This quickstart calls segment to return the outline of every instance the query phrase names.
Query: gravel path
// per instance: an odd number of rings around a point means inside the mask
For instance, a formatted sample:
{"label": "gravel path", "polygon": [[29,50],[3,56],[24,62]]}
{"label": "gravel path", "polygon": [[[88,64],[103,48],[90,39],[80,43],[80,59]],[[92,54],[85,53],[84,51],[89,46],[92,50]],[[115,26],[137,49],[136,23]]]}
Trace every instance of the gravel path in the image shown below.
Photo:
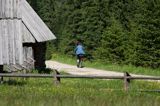
{"label": "gravel path", "polygon": [[[56,69],[60,72],[63,72],[61,71],[74,75],[87,75],[102,76],[123,76],[124,74],[125,73],[117,72],[116,72],[104,70],[89,68],[83,67],[85,68],[77,68],[76,66],[72,65],[64,64],[59,62],[53,61],[46,61],[46,66],[47,68]],[[133,76],[143,76],[145,75],[140,75],[130,74]]]}

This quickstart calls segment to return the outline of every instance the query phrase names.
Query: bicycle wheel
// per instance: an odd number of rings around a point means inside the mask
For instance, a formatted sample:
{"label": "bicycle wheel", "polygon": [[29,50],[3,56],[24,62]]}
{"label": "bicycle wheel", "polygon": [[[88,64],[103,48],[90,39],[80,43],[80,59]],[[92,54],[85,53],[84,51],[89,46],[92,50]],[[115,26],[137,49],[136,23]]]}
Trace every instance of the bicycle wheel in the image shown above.
{"label": "bicycle wheel", "polygon": [[82,62],[84,61],[80,60],[79,64],[79,68],[82,68]]}

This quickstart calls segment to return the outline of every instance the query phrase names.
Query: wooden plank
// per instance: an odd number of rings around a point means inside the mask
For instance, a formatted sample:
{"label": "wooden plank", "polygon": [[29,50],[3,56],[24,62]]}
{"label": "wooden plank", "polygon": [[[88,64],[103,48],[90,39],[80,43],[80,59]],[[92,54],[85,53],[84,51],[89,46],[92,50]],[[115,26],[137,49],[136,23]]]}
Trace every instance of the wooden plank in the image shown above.
{"label": "wooden plank", "polygon": [[4,44],[0,46],[1,53],[0,54],[0,58],[2,57],[2,59],[0,59],[1,64],[3,61],[3,64],[23,64],[23,54],[22,35],[21,31],[22,32],[21,26],[22,22],[21,20],[13,19],[6,19],[8,20],[2,19],[4,20],[0,20],[0,27],[1,25],[0,30],[0,39],[1,37],[0,43]]}
{"label": "wooden plank", "polygon": [[33,60],[33,48],[31,47],[24,46],[23,49],[23,57],[24,55],[23,60],[24,58],[23,66],[24,64],[26,68],[29,69],[33,69],[34,67],[34,61],[29,60],[32,58]]}
{"label": "wooden plank", "polygon": [[15,20],[13,20],[11,21],[12,25],[11,29],[12,27],[11,31],[11,35],[9,36],[13,36],[13,41],[12,39],[13,43],[11,47],[13,48],[12,51],[13,55],[12,53],[12,63],[15,64],[16,64],[15,60],[16,56],[15,54],[17,53],[16,48],[16,44],[15,46],[16,39],[15,41],[16,37],[16,33],[14,33],[15,31],[15,24],[16,24]]}
{"label": "wooden plank", "polygon": [[12,0],[14,1],[13,4],[13,17],[16,18],[17,16],[17,10],[18,12],[17,8],[17,4],[16,0]]}
{"label": "wooden plank", "polygon": [[0,65],[3,65],[3,57],[2,50],[3,52],[2,48],[3,44],[2,43],[3,38],[2,37],[2,21],[0,21]]}
{"label": "wooden plank", "polygon": [[6,0],[1,0],[1,18],[5,18],[5,6],[6,2],[5,4]]}
{"label": "wooden plank", "polygon": [[[30,15],[32,18],[33,16],[33,20],[35,23],[35,25],[38,30],[38,32],[42,35],[41,37],[44,41],[45,39],[48,40],[47,37],[48,36],[42,36],[44,35],[45,35],[45,33],[42,29],[41,31],[41,27],[45,26],[45,25],[46,24],[42,25],[43,22],[40,18],[36,13],[37,12],[33,12],[31,11],[32,7],[31,9],[29,5],[26,5],[28,4],[27,1],[25,6],[24,4],[24,6],[27,11]],[[45,28],[46,27],[44,27],[44,28]]]}
{"label": "wooden plank", "polygon": [[6,17],[5,14],[5,8],[6,0],[2,0],[2,17],[5,18]]}
{"label": "wooden plank", "polygon": [[22,29],[21,31],[22,25],[22,20],[19,21],[20,26],[19,31],[19,42],[20,40],[19,45],[18,43],[20,50],[19,48],[20,52],[20,64],[23,64],[23,45],[22,41],[23,43],[22,38]]}
{"label": "wooden plank", "polygon": [[21,4],[21,0],[12,0],[14,1],[13,4],[13,18],[21,18],[21,12],[20,8]]}
{"label": "wooden plank", "polygon": [[[37,41],[39,41],[39,42],[43,40],[41,40],[42,38],[39,37],[39,33],[37,32],[38,29],[37,28],[35,28],[35,25],[31,25],[34,24],[34,21],[30,17],[28,14],[26,14],[25,9],[23,7],[21,8],[23,12],[23,14],[22,14],[22,20],[26,27],[26,25],[29,30],[32,34],[34,36],[34,38],[36,38]],[[31,24],[31,23],[33,23]]]}
{"label": "wooden plank", "polygon": [[20,13],[21,15],[20,10],[20,6],[21,2],[20,4],[21,0],[0,0],[0,18],[20,18],[21,17]]}
{"label": "wooden plank", "polygon": [[24,61],[27,61],[29,59],[27,58],[32,58],[33,56],[33,52],[32,54],[33,50],[32,52],[32,47],[30,47],[24,46],[23,49],[24,53],[23,51],[24,56],[23,54]]}
{"label": "wooden plank", "polygon": [[14,49],[15,54],[14,58],[15,56],[14,60],[15,58],[15,63],[19,63],[19,59],[18,54],[19,56],[19,51],[20,47],[19,49],[17,43],[20,41],[16,38],[18,38],[18,36],[20,36],[18,32],[17,33],[17,28],[21,28],[19,27],[17,27],[18,22],[17,21],[19,20],[14,20],[14,29],[13,27],[14,31],[14,46],[15,44]]}
{"label": "wooden plank", "polygon": [[[124,78],[124,76],[98,76],[84,75],[86,76],[80,75],[56,75],[57,78],[82,78],[97,79],[119,79],[123,80]],[[43,77],[41,78],[45,77],[52,78],[54,77],[54,75],[48,74],[0,74],[0,76],[9,77]],[[132,76],[129,78],[134,79],[139,79],[137,80],[141,79],[144,80],[142,79],[147,80],[160,80],[160,77],[153,77],[155,76],[151,77],[140,77]]]}
{"label": "wooden plank", "polygon": [[27,53],[26,48],[28,48],[24,46],[23,49],[23,60],[26,61],[27,60],[26,57],[27,57]]}
{"label": "wooden plank", "polygon": [[2,20],[3,26],[2,27],[3,33],[2,31],[3,42],[1,42],[5,45],[2,46],[3,50],[3,63],[5,64],[9,64],[9,44],[8,46],[9,40],[9,35],[7,29],[8,25],[7,27],[7,21],[6,20]]}
{"label": "wooden plank", "polygon": [[[10,34],[9,29],[11,29],[11,25],[8,24],[10,20],[5,20],[6,24],[5,23],[6,27],[6,36],[7,36],[9,37],[5,40],[7,40],[8,50],[8,56],[9,58],[8,57],[9,61],[8,65],[11,61],[11,56],[12,50],[11,49],[13,48],[10,47],[12,42],[12,40],[9,40],[14,38],[10,38]],[[7,15],[8,17],[8,13],[7,11]],[[7,0],[7,1],[8,1],[9,0]]]}
{"label": "wooden plank", "polygon": [[0,0],[0,18],[2,18],[2,0]]}
{"label": "wooden plank", "polygon": [[128,77],[130,77],[129,73],[125,72],[124,75],[124,90],[127,91],[129,90],[129,86],[130,80]]}
{"label": "wooden plank", "polygon": [[4,5],[5,8],[4,9],[5,18],[8,18],[9,16],[9,0],[4,0],[6,1]]}
{"label": "wooden plank", "polygon": [[23,47],[22,43],[23,45],[22,40],[22,21],[20,20],[16,20],[17,22],[16,26],[15,24],[16,28],[16,32],[17,34],[16,39],[16,43],[15,41],[17,49],[19,54],[19,57],[17,54],[16,58],[17,57],[19,61],[16,63],[23,64]]}
{"label": "wooden plank", "polygon": [[9,8],[10,6],[9,10],[9,14],[10,12],[9,17],[13,18],[13,11],[14,13],[13,6],[13,2],[16,0],[10,0],[9,3],[10,3]]}
{"label": "wooden plank", "polygon": [[27,2],[28,1],[22,0],[23,1],[22,4],[21,8],[22,12],[22,20],[27,27],[30,31],[34,37],[35,37],[38,42],[41,42],[54,39],[56,38],[54,35],[45,24],[41,19],[31,7]]}
{"label": "wooden plank", "polygon": [[10,63],[15,64],[16,64],[15,59],[16,56],[14,55],[19,51],[15,50],[17,45],[15,45],[16,40],[15,39],[15,38],[17,34],[13,32],[15,32],[14,26],[15,28],[15,20],[10,20],[8,27],[10,24],[10,29],[8,29],[9,35],[11,39],[10,40],[10,49],[8,50],[11,50],[10,54],[11,52],[10,57],[11,60]]}
{"label": "wooden plank", "polygon": [[[25,8],[26,12],[26,14],[27,12],[32,20],[33,20],[35,28],[36,28],[39,33],[40,34],[42,35],[40,36],[42,40],[46,39],[45,36],[41,36],[43,35],[44,35],[43,30],[40,30],[40,28],[39,23],[43,20],[39,20],[39,18],[39,17],[36,13],[27,2],[22,3],[24,4],[23,7]],[[40,21],[38,23],[37,20],[38,20]],[[42,27],[42,26],[41,25],[41,27]]]}
{"label": "wooden plank", "polygon": [[[6,20],[7,24],[7,29],[8,35],[9,37],[8,38],[9,42],[8,40],[9,50],[9,63],[12,63],[13,58],[12,53],[13,55],[13,51],[14,47],[13,49],[14,45],[13,47],[14,39],[14,35],[12,31],[13,30],[12,25],[12,24],[11,20]],[[8,1],[10,0],[6,0]],[[9,12],[8,11],[8,13],[9,13]],[[8,15],[8,14],[7,13],[7,15]],[[13,35],[12,36],[12,34],[13,34]]]}
{"label": "wooden plank", "polygon": [[21,18],[22,17],[21,4],[22,0],[17,0],[19,1],[16,0],[17,5],[16,10],[15,10],[17,14],[17,18]]}
{"label": "wooden plank", "polygon": [[30,32],[22,22],[22,31],[23,43],[35,43],[36,41],[32,34]]}
{"label": "wooden plank", "polygon": [[55,85],[59,85],[61,80],[60,81],[60,77],[56,77],[61,74],[56,70],[55,69],[54,76],[54,83]]}

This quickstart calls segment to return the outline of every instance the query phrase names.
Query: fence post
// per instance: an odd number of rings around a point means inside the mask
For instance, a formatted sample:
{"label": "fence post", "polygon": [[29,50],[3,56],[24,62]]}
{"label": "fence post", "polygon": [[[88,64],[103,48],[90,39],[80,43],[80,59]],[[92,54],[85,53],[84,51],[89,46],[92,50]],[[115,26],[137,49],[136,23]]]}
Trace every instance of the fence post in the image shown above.
{"label": "fence post", "polygon": [[130,89],[129,88],[130,79],[126,77],[130,76],[128,72],[125,72],[124,75],[124,89],[126,92]]}
{"label": "fence post", "polygon": [[58,77],[56,76],[61,74],[56,70],[55,69],[54,76],[54,83],[55,85],[59,85],[60,83],[60,77]]}
{"label": "fence post", "polygon": [[[3,70],[3,65],[0,65],[0,73],[1,73],[5,72]],[[2,85],[3,81],[3,76],[1,76],[0,78],[0,82]]]}

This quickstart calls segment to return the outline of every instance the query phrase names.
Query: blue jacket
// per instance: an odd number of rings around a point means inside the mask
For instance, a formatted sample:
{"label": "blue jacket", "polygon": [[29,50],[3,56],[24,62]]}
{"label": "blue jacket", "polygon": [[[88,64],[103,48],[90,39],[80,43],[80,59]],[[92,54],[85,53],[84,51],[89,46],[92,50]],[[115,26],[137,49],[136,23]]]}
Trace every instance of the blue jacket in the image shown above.
{"label": "blue jacket", "polygon": [[81,54],[85,54],[84,49],[85,48],[81,45],[77,45],[75,49],[75,51],[76,55]]}

